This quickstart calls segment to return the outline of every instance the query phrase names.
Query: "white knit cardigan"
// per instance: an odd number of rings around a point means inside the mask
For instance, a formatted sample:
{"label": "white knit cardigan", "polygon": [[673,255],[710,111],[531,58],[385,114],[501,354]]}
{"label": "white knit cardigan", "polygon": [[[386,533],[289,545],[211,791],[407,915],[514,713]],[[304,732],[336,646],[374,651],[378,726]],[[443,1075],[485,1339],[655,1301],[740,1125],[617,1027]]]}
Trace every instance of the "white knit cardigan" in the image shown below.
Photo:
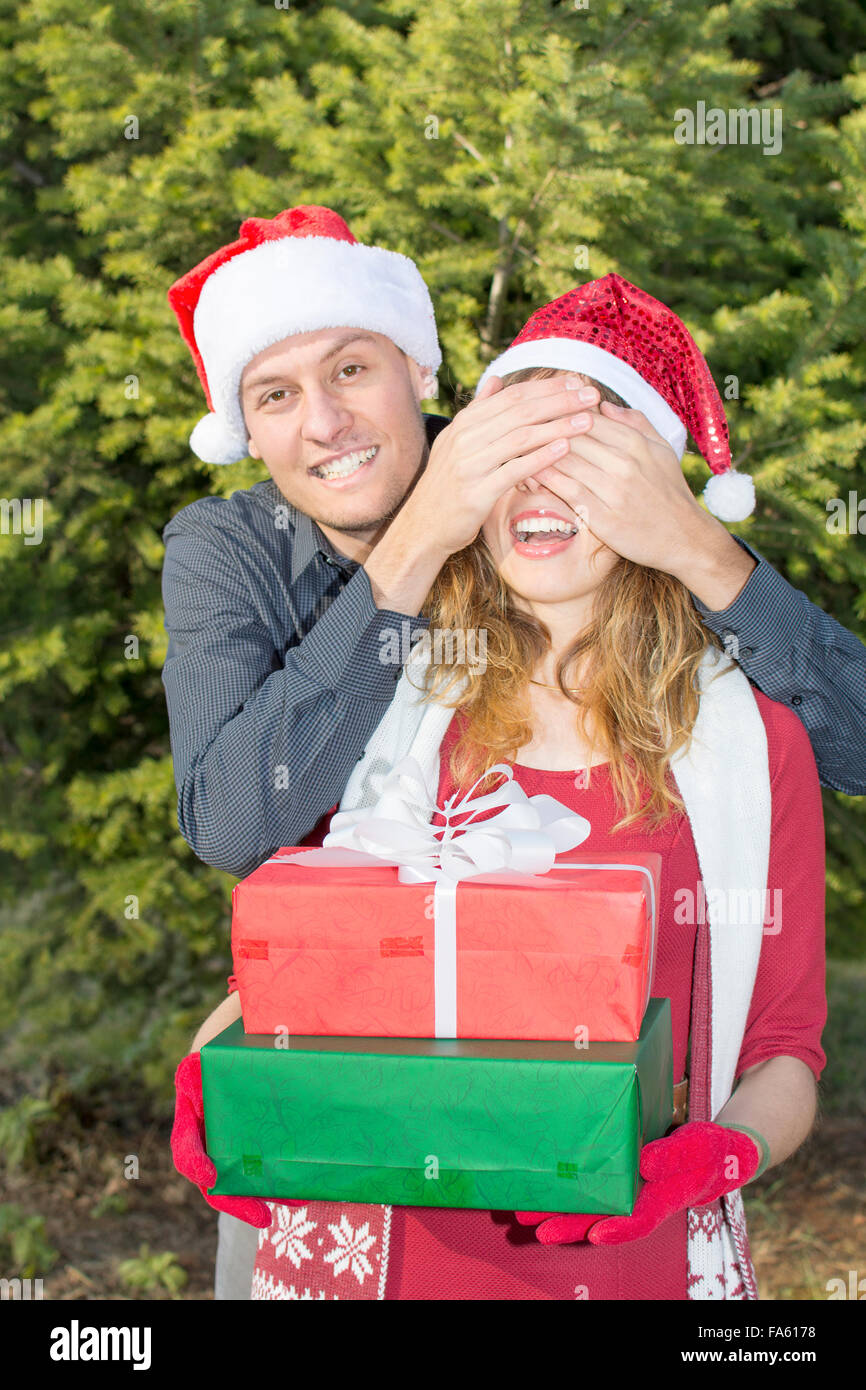
{"label": "white knit cardigan", "polygon": [[[704,888],[709,936],[709,1093],[703,1118],[714,1118],[731,1095],[761,949],[770,842],[771,804],[766,730],[746,675],[715,648],[708,645],[699,668],[700,706],[690,745],[670,762],[692,830]],[[437,702],[420,703],[427,657],[423,640],[411,652],[390,704],[350,777],[339,809],[353,810],[375,804],[384,778],[402,757],[414,756],[424,775],[431,803],[437,804],[442,741],[455,709]],[[758,1297],[749,1253],[741,1195],[738,1189],[711,1207],[689,1211],[690,1299]],[[328,845],[341,843],[339,834],[329,834]],[[737,912],[725,912],[724,904],[736,902]]]}

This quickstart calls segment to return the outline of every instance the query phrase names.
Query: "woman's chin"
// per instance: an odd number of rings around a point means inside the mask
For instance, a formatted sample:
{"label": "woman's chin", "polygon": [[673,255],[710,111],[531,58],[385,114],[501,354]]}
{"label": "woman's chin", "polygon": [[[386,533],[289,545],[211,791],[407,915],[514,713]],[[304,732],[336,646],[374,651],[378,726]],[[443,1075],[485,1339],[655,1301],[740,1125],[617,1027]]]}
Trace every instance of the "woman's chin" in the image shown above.
{"label": "woman's chin", "polygon": [[513,546],[502,555],[497,566],[500,575],[510,589],[529,602],[566,604],[584,599],[599,588],[606,574],[617,562],[617,554],[593,537],[589,549],[576,550],[576,544],[591,538],[578,536],[572,540],[571,545],[555,547],[550,553],[521,545]]}
{"label": "woman's chin", "polygon": [[518,556],[512,550],[499,566],[499,572],[509,589],[529,601],[546,602],[567,602],[582,598],[597,587],[599,582],[598,574],[576,572],[573,556],[567,556],[569,563],[562,563],[559,556],[552,556],[547,559],[528,559]]}
{"label": "woman's chin", "polygon": [[569,576],[565,582],[556,583],[553,579],[543,584],[534,576],[505,576],[507,585],[512,594],[529,603],[550,605],[559,604],[565,605],[584,600],[595,591],[597,584],[589,581],[585,584],[575,584],[573,576]]}

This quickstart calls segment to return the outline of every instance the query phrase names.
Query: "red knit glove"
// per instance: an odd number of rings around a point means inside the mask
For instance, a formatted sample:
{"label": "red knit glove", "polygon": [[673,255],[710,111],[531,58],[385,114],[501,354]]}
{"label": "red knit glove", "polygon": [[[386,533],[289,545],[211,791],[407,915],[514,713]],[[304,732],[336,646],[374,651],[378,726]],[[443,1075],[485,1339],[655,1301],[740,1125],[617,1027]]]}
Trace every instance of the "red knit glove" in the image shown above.
{"label": "red knit glove", "polygon": [[520,1224],[539,1224],[535,1235],[542,1244],[562,1244],[586,1239],[593,1244],[618,1244],[647,1236],[671,1215],[688,1207],[706,1205],[751,1180],[763,1162],[760,1146],[744,1131],[710,1122],[694,1121],[681,1126],[671,1135],[646,1144],[641,1153],[640,1172],[645,1181],[630,1216],[611,1216],[516,1212]]}
{"label": "red knit glove", "polygon": [[[198,1187],[209,1206],[218,1211],[226,1212],[258,1228],[271,1226],[272,1216],[268,1203],[254,1197],[208,1196],[206,1189],[215,1183],[217,1176],[215,1165],[206,1153],[204,1123],[200,1052],[196,1051],[183,1058],[178,1066],[175,1077],[176,1095],[175,1116],[170,1140],[173,1159],[177,1171]],[[292,1206],[304,1204],[293,1200],[284,1204]]]}

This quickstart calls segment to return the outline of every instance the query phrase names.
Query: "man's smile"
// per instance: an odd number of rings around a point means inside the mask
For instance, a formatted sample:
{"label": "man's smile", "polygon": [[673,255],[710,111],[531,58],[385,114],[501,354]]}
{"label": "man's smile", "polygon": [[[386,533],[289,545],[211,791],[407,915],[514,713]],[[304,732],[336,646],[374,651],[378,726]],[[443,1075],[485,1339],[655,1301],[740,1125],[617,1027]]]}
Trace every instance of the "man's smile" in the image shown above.
{"label": "man's smile", "polygon": [[331,487],[342,487],[362,475],[366,476],[379,450],[378,444],[366,448],[332,456],[308,470],[311,476]]}

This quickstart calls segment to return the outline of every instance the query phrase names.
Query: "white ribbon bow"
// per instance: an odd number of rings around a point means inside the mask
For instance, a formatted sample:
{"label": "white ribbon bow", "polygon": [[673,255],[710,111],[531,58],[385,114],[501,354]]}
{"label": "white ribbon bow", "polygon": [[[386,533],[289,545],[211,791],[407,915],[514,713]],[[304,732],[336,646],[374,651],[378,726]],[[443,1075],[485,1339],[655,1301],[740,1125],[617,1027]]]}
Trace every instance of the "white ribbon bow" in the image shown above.
{"label": "white ribbon bow", "polygon": [[[461,797],[456,792],[440,809],[430,797],[418,762],[411,756],[397,763],[386,778],[375,806],[334,813],[322,846],[351,848],[400,866],[399,881],[459,880],[478,874],[514,870],[522,873],[543,874],[553,866],[557,854],[581,844],[591,831],[589,821],[548,795],[527,796],[506,763],[496,764]],[[501,771],[507,780],[496,790],[484,795],[472,795],[485,776]],[[498,807],[498,813],[474,824],[476,816]],[[445,826],[433,826],[432,819],[437,812],[445,818]],[[464,825],[454,826],[453,820],[470,813]]]}

